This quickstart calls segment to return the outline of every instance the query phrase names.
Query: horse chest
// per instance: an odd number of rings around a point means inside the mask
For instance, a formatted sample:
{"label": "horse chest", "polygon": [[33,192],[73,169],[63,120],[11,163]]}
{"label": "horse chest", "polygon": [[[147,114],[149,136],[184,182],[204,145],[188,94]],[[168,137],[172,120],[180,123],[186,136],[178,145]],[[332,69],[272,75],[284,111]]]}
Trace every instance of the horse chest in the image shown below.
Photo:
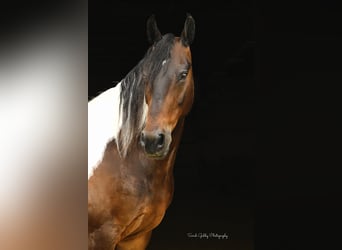
{"label": "horse chest", "polygon": [[166,210],[171,201],[173,193],[173,189],[172,185],[168,185],[157,190],[144,193],[142,198],[139,203],[139,205],[135,208],[139,208],[132,214],[131,221],[127,226],[125,234],[130,234],[136,232],[149,231],[153,229],[160,224],[164,216]]}
{"label": "horse chest", "polygon": [[173,183],[171,179],[164,182],[163,185],[157,185],[153,182],[142,181],[132,177],[122,181],[117,180],[116,178],[102,177],[100,183],[99,179],[92,179],[92,192],[89,192],[88,197],[88,209],[89,215],[97,221],[96,224],[100,225],[109,220],[114,220],[116,224],[124,225],[130,231],[140,230],[146,228],[154,228],[159,224],[164,215],[167,208],[171,201],[173,193]]}

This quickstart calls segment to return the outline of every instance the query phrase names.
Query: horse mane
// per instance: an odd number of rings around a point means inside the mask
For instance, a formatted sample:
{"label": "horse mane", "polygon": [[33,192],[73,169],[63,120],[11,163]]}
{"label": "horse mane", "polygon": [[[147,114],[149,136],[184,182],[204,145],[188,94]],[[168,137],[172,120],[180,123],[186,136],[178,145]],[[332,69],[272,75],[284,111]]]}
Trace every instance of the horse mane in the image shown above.
{"label": "horse mane", "polygon": [[139,136],[144,126],[146,118],[146,110],[145,91],[147,86],[153,89],[153,83],[162,68],[164,61],[170,58],[171,54],[170,53],[174,43],[174,35],[169,33],[164,35],[161,40],[155,43],[149,48],[141,61],[122,79],[121,84],[120,103],[119,107],[120,111],[120,115],[122,118],[122,124],[116,142],[119,153],[122,157],[126,157],[131,145]]}

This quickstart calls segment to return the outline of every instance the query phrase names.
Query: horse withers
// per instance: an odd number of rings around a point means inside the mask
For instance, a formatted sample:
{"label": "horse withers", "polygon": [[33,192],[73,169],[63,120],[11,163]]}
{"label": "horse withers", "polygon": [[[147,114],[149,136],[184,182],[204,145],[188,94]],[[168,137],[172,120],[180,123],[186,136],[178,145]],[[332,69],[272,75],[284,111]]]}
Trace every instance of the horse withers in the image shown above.
{"label": "horse withers", "polygon": [[150,239],[152,230],[160,224],[167,208],[171,202],[174,190],[173,169],[177,150],[180,143],[185,117],[190,111],[194,97],[194,85],[190,44],[194,41],[195,27],[195,20],[188,14],[182,31],[179,37],[169,34],[162,35],[159,30],[153,14],[147,21],[147,35],[151,45],[142,59],[116,86],[100,94],[88,103],[88,249],[135,250],[145,249]]}

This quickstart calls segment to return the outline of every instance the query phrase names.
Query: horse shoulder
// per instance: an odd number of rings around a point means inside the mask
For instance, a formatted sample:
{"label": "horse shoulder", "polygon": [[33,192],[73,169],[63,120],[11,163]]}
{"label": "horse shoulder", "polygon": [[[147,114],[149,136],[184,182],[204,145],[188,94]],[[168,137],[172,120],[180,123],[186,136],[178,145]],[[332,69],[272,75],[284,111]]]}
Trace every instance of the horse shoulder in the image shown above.
{"label": "horse shoulder", "polygon": [[115,87],[111,88],[102,93],[93,99],[88,103],[88,180],[93,174],[94,169],[96,169],[98,165],[101,161],[104,155],[105,150],[108,142],[117,138],[118,133],[121,125],[121,121],[119,109],[120,107],[120,97],[121,85],[120,83]]}

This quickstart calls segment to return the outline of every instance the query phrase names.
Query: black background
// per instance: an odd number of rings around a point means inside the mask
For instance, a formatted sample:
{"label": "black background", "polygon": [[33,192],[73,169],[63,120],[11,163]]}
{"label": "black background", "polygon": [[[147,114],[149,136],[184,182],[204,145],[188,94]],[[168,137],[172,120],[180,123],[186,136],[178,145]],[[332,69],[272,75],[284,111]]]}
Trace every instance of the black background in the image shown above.
{"label": "black background", "polygon": [[[89,14],[89,98],[114,85],[112,81],[120,81],[137,63],[144,55],[148,47],[146,32],[146,20],[151,14],[155,14],[159,28],[162,33],[173,33],[179,37],[182,30],[187,12],[191,13],[196,22],[196,31],[195,40],[191,47],[192,51],[195,82],[195,101],[191,112],[186,119],[184,131],[174,170],[175,180],[175,192],[173,201],[159,227],[155,229],[148,249],[253,249],[256,152],[256,100],[255,9],[250,2],[228,2],[224,5],[217,4],[164,1],[143,2],[134,5],[129,1],[117,1],[110,4],[102,4],[97,2],[90,3]],[[189,238],[187,233],[212,233],[228,235],[228,240]]]}
{"label": "black background", "polygon": [[[339,86],[341,82],[341,9],[337,1],[295,1],[279,2],[227,1],[223,2],[153,1],[138,4],[128,1],[117,1],[110,4],[94,2],[89,5],[89,97],[112,86],[112,80],[121,80],[144,54],[148,46],[145,32],[145,23],[148,16],[154,12],[161,32],[181,33],[186,12],[190,12],[196,21],[196,34],[192,50],[196,89],[195,101],[191,114],[187,117],[185,130],[175,167],[175,197],[162,223],[154,232],[149,249],[251,249],[255,247],[277,249],[308,249],[317,245],[325,249],[340,244],[338,231],[331,230],[333,225],[340,223],[339,187],[340,182],[335,170],[342,165],[339,156],[340,133]],[[199,240],[188,238],[186,232],[207,232],[228,233],[230,240]]]}
{"label": "black background", "polygon": [[341,231],[335,226],[341,224],[341,184],[338,173],[341,163],[339,146],[341,139],[340,107],[341,61],[342,49],[341,44],[341,4],[337,1],[313,1],[265,2],[258,4],[257,42],[258,54],[257,64],[259,68],[258,85],[258,131],[257,135],[258,155],[257,173],[256,246],[273,249],[332,249],[341,247],[340,236]]}

